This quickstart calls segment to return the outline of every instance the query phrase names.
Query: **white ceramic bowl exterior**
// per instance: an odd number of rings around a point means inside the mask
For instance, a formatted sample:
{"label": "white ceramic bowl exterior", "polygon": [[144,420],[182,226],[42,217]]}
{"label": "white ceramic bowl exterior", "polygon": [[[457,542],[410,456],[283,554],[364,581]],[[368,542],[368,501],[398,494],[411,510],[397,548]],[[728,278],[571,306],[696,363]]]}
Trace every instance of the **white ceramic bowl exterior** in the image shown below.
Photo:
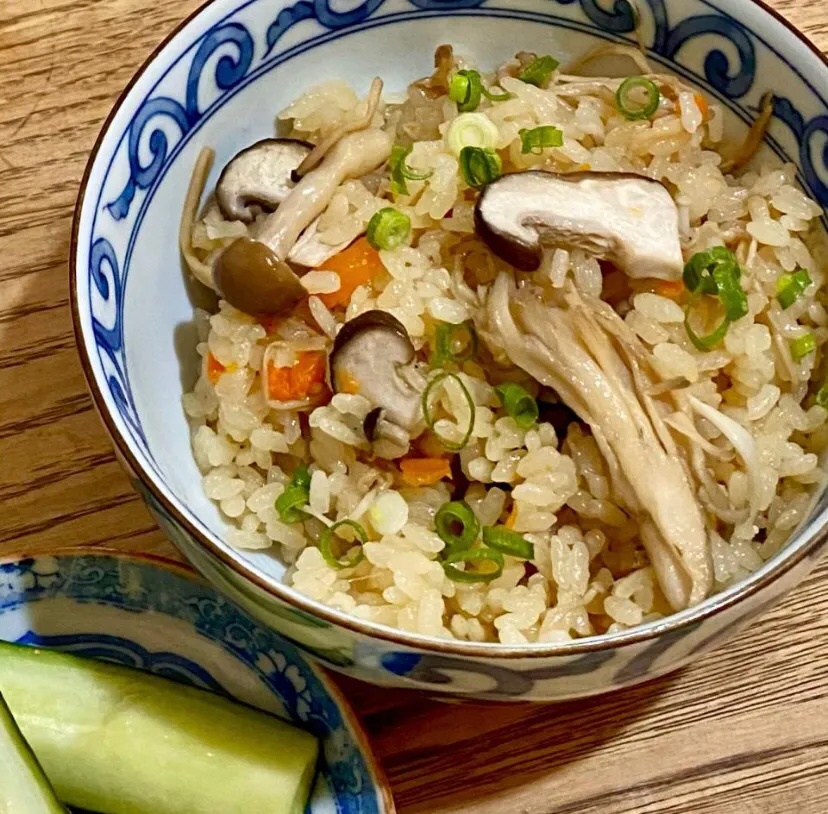
{"label": "white ceramic bowl exterior", "polygon": [[[504,647],[434,641],[362,623],[310,601],[279,583],[285,569],[271,553],[234,551],[221,540],[225,522],[203,492],[179,398],[196,376],[191,292],[182,272],[177,247],[178,220],[193,164],[203,145],[216,148],[218,169],[243,146],[272,133],[275,113],[311,85],[338,76],[364,91],[374,75],[381,74],[390,90],[402,90],[413,77],[430,73],[434,47],[445,40],[492,66],[522,49],[554,54],[563,62],[603,40],[634,43],[633,12],[627,0],[617,0],[612,7],[590,0],[368,0],[346,11],[326,0],[215,0],[177,31],[138,73],[106,124],[87,171],[76,217],[72,264],[73,304],[81,355],[98,407],[137,486],[174,542],[210,581],[259,617],[337,669],[377,683],[499,698],[557,699],[600,692],[672,670],[746,622],[811,569],[824,542],[825,502],[819,503],[808,529],[777,558],[742,584],[689,611],[634,631],[565,646]],[[651,60],[699,85],[743,122],[754,120],[765,92],[774,93],[774,113],[766,148],[798,166],[801,185],[824,206],[828,204],[828,63],[796,34],[751,0],[649,0],[641,3],[644,39]]]}

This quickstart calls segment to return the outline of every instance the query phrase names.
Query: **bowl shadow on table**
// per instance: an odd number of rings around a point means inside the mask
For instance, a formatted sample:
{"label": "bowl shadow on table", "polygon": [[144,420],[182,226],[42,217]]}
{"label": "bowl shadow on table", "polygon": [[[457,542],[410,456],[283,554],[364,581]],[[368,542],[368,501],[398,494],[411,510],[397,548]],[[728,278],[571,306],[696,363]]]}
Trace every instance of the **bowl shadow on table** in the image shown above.
{"label": "bowl shadow on table", "polygon": [[677,673],[659,679],[602,696],[548,704],[475,702],[429,696],[411,691],[377,691],[363,683],[339,679],[360,711],[390,779],[400,810],[410,814],[434,811],[438,802],[450,808],[462,800],[464,810],[474,811],[474,803],[544,778],[548,779],[571,762],[578,762],[616,738],[646,715],[675,682]]}

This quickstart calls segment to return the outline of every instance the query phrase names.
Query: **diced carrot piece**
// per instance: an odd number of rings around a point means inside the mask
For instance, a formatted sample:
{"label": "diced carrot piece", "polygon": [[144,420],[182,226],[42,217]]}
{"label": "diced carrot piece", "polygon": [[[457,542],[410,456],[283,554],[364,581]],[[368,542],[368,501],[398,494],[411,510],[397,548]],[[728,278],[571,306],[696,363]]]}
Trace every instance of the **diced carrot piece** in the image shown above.
{"label": "diced carrot piece", "polygon": [[416,440],[415,445],[418,452],[423,456],[427,458],[440,458],[446,456],[446,449],[436,434],[429,432],[425,432]]}
{"label": "diced carrot piece", "polygon": [[348,373],[343,371],[335,373],[335,389],[339,392],[353,395],[359,393],[360,386],[358,381],[355,377]]}
{"label": "diced carrot piece", "polygon": [[326,361],[324,352],[314,351],[302,351],[297,354],[297,361],[293,366],[279,367],[268,365],[267,374],[267,388],[268,396],[271,400],[284,402],[304,399],[321,393],[324,388],[324,382]]}
{"label": "diced carrot piece", "polygon": [[208,352],[206,359],[206,374],[209,381],[214,385],[216,384],[222,374],[225,370],[225,366],[220,363],[211,352]]}
{"label": "diced carrot piece", "polygon": [[340,276],[340,289],[334,292],[318,295],[320,300],[329,308],[346,307],[355,289],[369,282],[386,270],[377,251],[369,244],[366,238],[362,237],[328,260],[321,266],[321,270],[334,271]]}
{"label": "diced carrot piece", "polygon": [[410,486],[423,486],[436,484],[442,479],[450,477],[451,471],[450,460],[443,458],[406,458],[399,463],[403,482]]}
{"label": "diced carrot piece", "polygon": [[278,368],[269,364],[267,371],[267,387],[269,399],[276,401],[287,401],[292,400],[291,379],[290,372],[291,368],[287,367],[282,367]]}
{"label": "diced carrot piece", "polygon": [[325,372],[325,354],[318,352],[301,352],[297,363],[291,370],[291,381],[294,392],[303,394],[300,398],[311,394],[312,386],[321,384],[324,380]]}
{"label": "diced carrot piece", "polygon": [[667,297],[671,299],[677,299],[684,293],[685,289],[684,284],[682,280],[659,281],[654,285],[655,292],[661,296]]}
{"label": "diced carrot piece", "polygon": [[705,122],[709,117],[709,106],[705,96],[700,93],[695,93],[694,98],[695,102],[701,113]]}

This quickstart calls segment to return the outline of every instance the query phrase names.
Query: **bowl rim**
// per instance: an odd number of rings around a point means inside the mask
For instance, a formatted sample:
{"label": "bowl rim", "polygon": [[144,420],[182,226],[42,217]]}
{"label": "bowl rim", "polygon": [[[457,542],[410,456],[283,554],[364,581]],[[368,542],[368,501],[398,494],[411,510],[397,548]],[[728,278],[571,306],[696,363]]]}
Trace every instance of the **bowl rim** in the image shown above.
{"label": "bowl rim", "polygon": [[[114,119],[132,91],[157,58],[186,27],[214,5],[229,0],[204,0],[168,33],[143,61],[119,95],[101,127],[84,169],[74,210],[69,253],[70,300],[74,336],[84,375],[97,412],[119,455],[159,503],[195,542],[237,576],[254,585],[266,594],[334,627],[410,650],[467,658],[532,659],[575,656],[639,644],[699,623],[759,593],[807,557],[828,535],[828,505],[803,533],[795,548],[784,549],[766,564],[767,572],[752,575],[692,607],[672,614],[662,619],[613,634],[606,634],[560,643],[509,645],[493,642],[481,643],[442,639],[395,629],[378,623],[367,622],[306,597],[283,583],[261,577],[254,569],[225,551],[205,533],[157,486],[153,473],[135,454],[112,418],[105,398],[99,386],[87,349],[78,296],[78,250],[80,239],[80,222],[90,178],[104,140]],[[771,24],[781,25],[818,58],[828,76],[828,57],[798,28],[764,0],[740,0],[768,17]],[[181,567],[203,579],[196,571],[186,565]]]}
{"label": "bowl rim", "polygon": [[[291,643],[337,706],[361,753],[374,784],[379,800],[385,806],[381,814],[397,814],[390,785],[384,769],[372,746],[371,741],[361,719],[344,693],[325,669],[297,646]],[[23,560],[51,557],[93,557],[98,556],[130,561],[172,572],[182,577],[220,594],[218,590],[188,563],[176,560],[166,555],[148,552],[121,551],[116,548],[107,546],[64,546],[52,550],[32,552],[23,550],[0,553],[0,566],[13,564]]]}

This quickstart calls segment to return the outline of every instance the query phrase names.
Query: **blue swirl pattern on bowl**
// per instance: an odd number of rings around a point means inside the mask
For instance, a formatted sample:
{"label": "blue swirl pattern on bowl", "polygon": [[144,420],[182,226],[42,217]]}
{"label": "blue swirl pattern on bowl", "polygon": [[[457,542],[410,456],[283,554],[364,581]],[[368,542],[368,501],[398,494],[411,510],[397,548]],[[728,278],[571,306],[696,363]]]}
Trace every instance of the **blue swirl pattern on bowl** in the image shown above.
{"label": "blue swirl pattern on bowl", "polygon": [[[10,638],[21,644],[49,647],[136,668],[170,679],[226,695],[228,691],[214,672],[215,666],[204,653],[200,662],[175,650],[180,629],[172,627],[173,621],[186,625],[186,638],[203,638],[225,651],[238,670],[255,678],[294,724],[314,733],[323,743],[322,775],[325,783],[308,808],[308,814],[335,811],[339,814],[391,814],[346,714],[319,674],[292,645],[259,624],[216,592],[172,564],[94,554],[47,556],[0,563],[0,639]],[[71,609],[61,610],[63,629],[85,624],[101,626],[69,632],[44,629],[45,614],[37,606],[58,600],[84,606],[97,606],[102,610],[83,623],[70,619]],[[138,626],[148,627],[147,619],[152,619],[152,647],[136,640]],[[135,629],[121,617],[106,612],[114,609],[130,612]]]}
{"label": "blue swirl pattern on bowl", "polygon": [[[555,699],[595,693],[654,677],[681,665],[746,624],[806,574],[826,544],[810,531],[782,555],[785,565],[774,574],[774,564],[702,606],[646,628],[617,636],[547,648],[484,648],[465,643],[433,642],[363,624],[299,599],[246,569],[209,539],[187,509],[159,496],[165,479],[149,447],[128,375],[124,334],[124,295],[137,235],[154,196],[185,146],[236,94],[297,58],[344,38],[375,29],[393,33],[428,20],[528,24],[565,36],[570,32],[612,42],[636,43],[636,14],[628,0],[605,3],[594,0],[367,0],[346,11],[338,11],[331,1],[216,0],[158,54],[163,67],[152,85],[140,83],[141,95],[129,104],[132,114],[116,134],[115,148],[92,159],[95,166],[107,164],[102,180],[86,190],[82,209],[91,211],[88,229],[74,233],[83,267],[74,269],[77,296],[84,299],[75,323],[103,372],[88,372],[93,389],[136,485],[167,534],[205,576],[242,606],[329,665],[368,681],[500,699]],[[657,64],[697,84],[745,123],[754,121],[766,93],[773,93],[773,116],[766,143],[779,159],[795,163],[802,187],[824,206],[828,206],[828,111],[824,62],[806,72],[810,51],[757,7],[747,0],[639,0],[648,55]],[[818,507],[820,525],[826,510],[824,498]],[[450,40],[438,23],[435,36]],[[107,418],[116,413],[120,428]]]}

